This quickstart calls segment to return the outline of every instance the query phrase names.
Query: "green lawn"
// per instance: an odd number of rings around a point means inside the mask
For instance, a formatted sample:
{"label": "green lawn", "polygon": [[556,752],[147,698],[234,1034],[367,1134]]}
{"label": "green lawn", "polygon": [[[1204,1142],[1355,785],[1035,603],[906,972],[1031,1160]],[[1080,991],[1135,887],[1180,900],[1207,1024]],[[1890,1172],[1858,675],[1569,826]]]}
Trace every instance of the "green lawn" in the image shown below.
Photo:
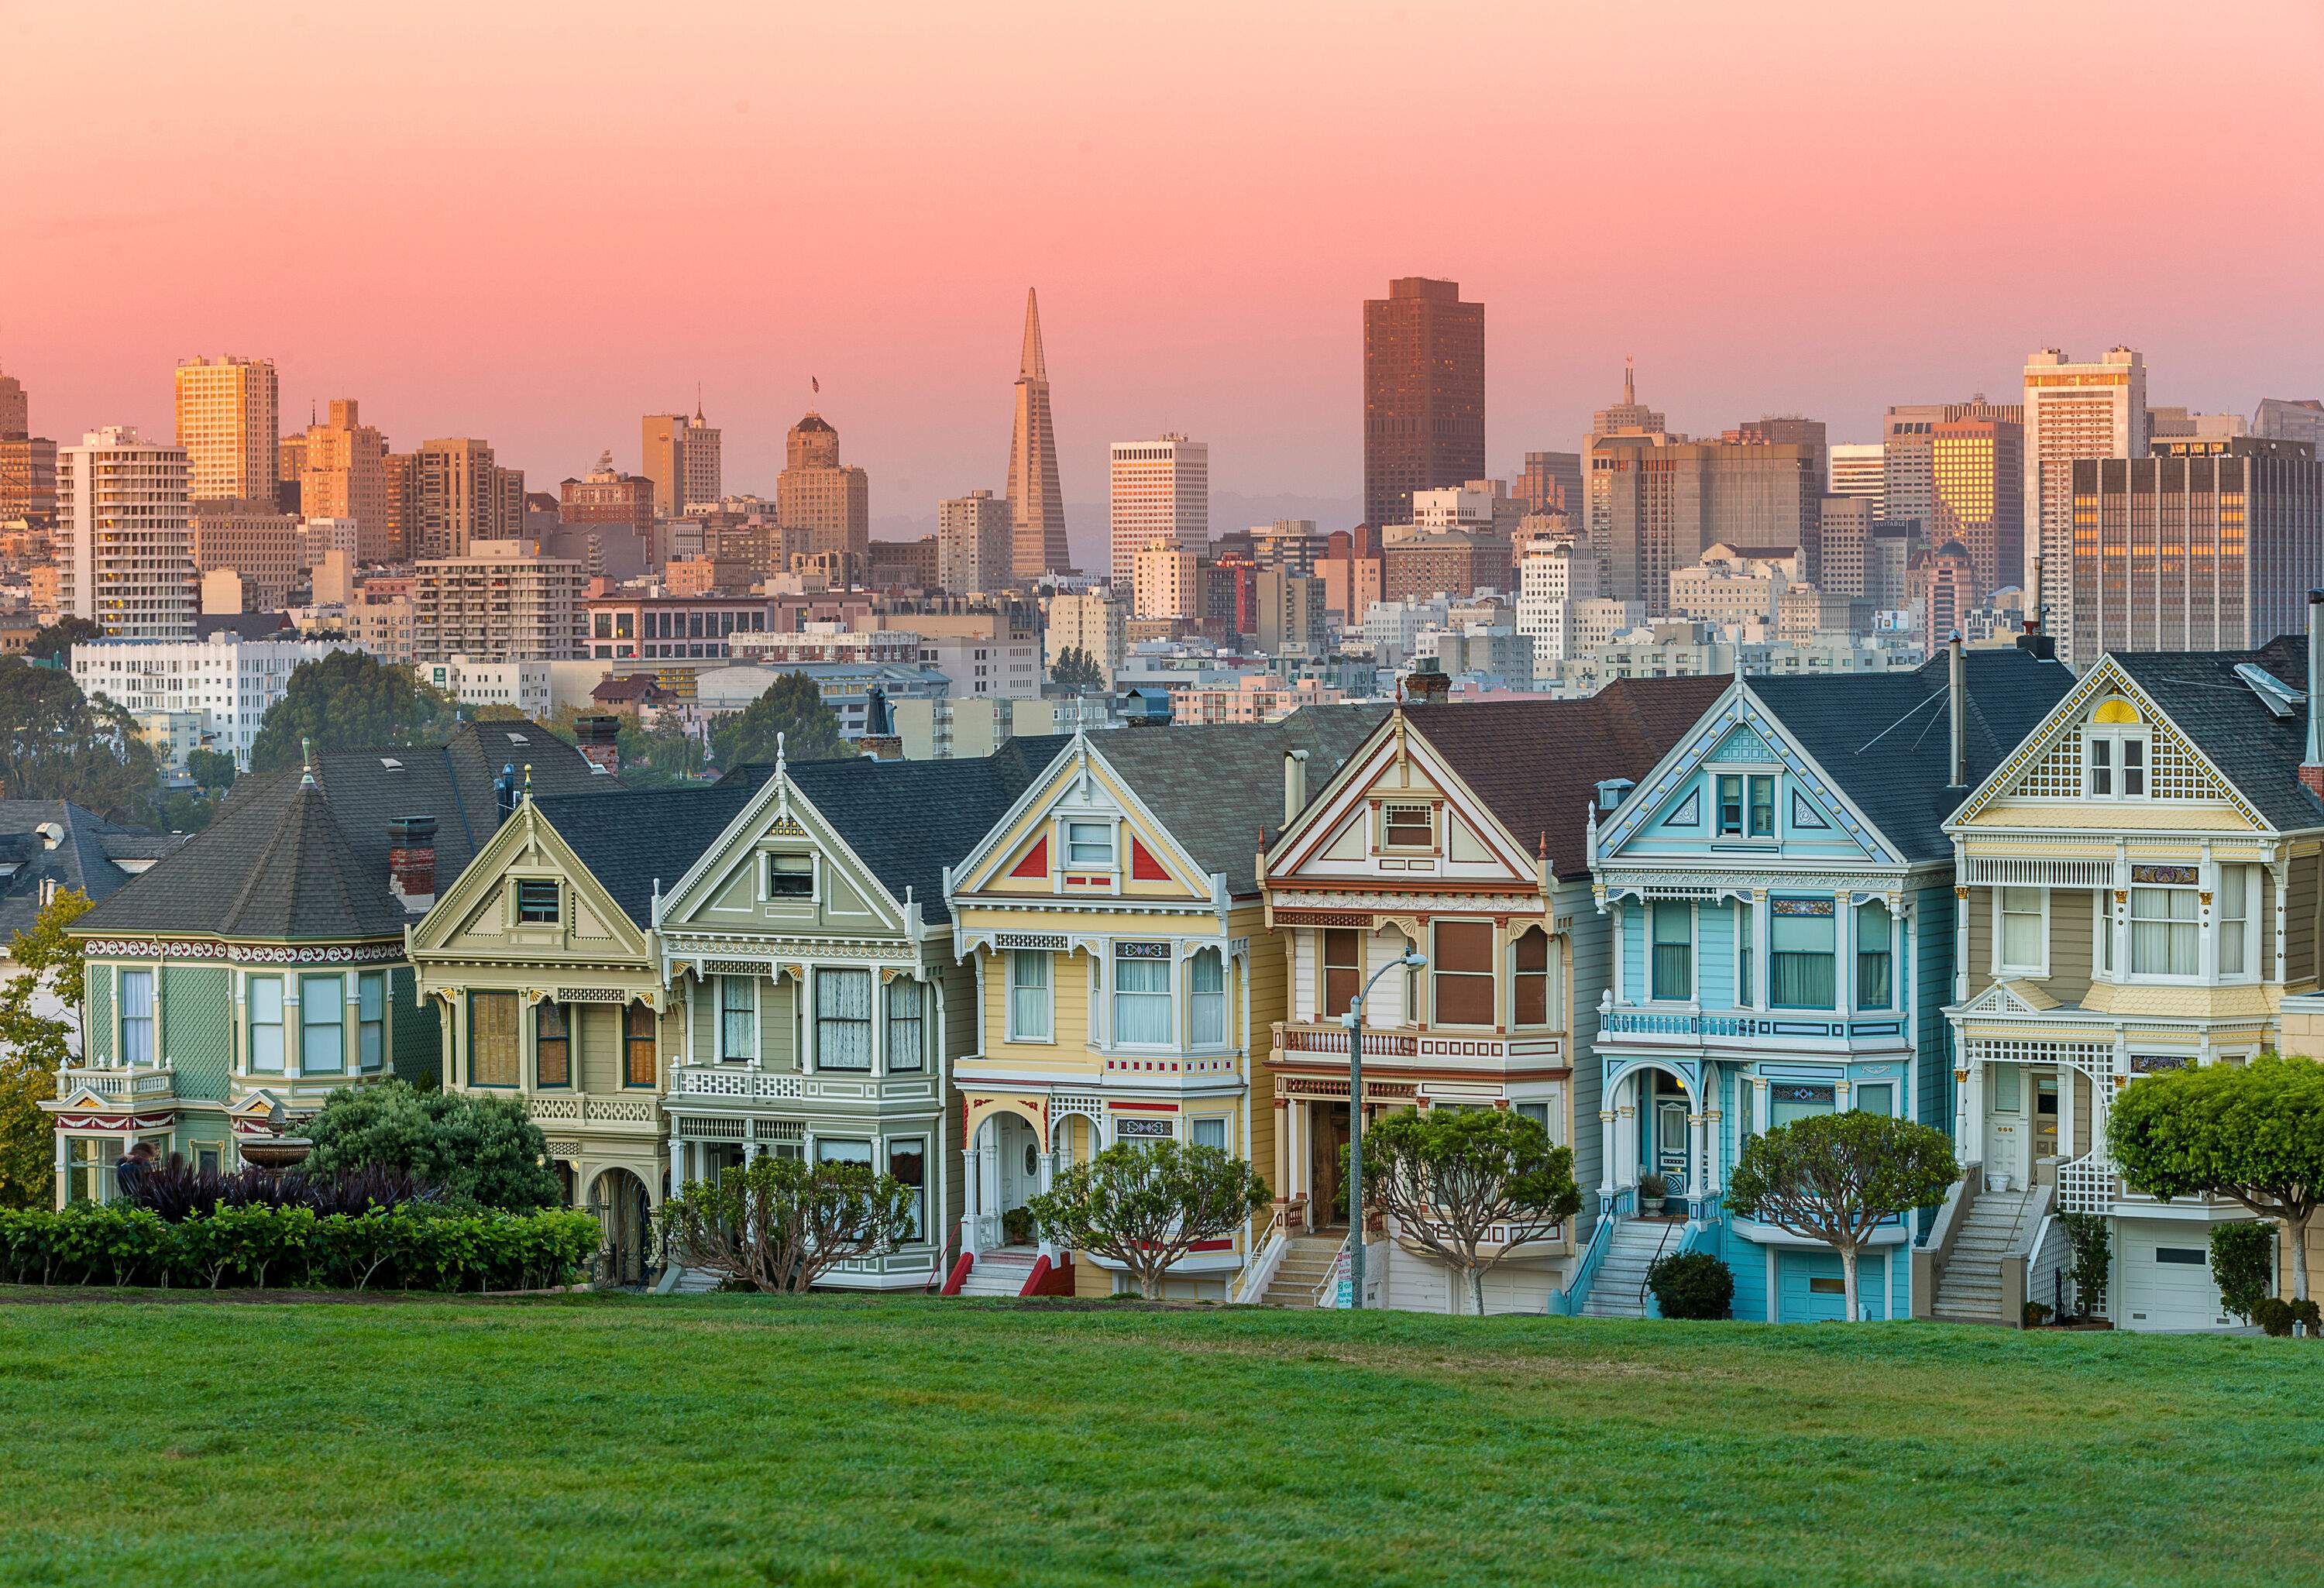
{"label": "green lawn", "polygon": [[941,1301],[718,1297],[280,1305],[128,1300],[0,1306],[0,1582],[52,1583],[2278,1583],[2316,1582],[2324,1567],[2324,1350],[2310,1342],[2014,1333],[1919,1325],[1789,1327],[1206,1311],[1056,1310]]}

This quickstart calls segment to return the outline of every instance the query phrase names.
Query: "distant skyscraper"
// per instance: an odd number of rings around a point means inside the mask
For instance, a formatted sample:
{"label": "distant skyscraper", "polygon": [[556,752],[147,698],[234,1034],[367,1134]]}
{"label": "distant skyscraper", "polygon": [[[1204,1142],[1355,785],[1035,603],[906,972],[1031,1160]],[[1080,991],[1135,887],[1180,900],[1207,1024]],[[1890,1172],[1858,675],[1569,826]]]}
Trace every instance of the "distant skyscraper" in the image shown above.
{"label": "distant skyscraper", "polygon": [[654,520],[654,483],[645,476],[622,474],[614,467],[610,451],[603,453],[596,467],[581,479],[568,478],[560,483],[558,517],[560,523],[616,526],[635,537],[641,547],[651,537]]}
{"label": "distant skyscraper", "polygon": [[1801,445],[1810,448],[1820,490],[1827,477],[1828,459],[1827,427],[1824,422],[1792,414],[1745,421],[1722,438],[1729,441]]}
{"label": "distant skyscraper", "polygon": [[2316,399],[2292,400],[2271,398],[2261,401],[2249,432],[2255,438],[2306,441],[2316,448],[2319,458],[2324,458],[2324,402]]}
{"label": "distant skyscraper", "polygon": [[696,507],[715,507],[723,498],[723,431],[708,425],[698,403],[692,418],[678,413],[649,414],[641,421],[641,475],[654,483],[653,509],[658,517],[675,518]]}
{"label": "distant skyscraper", "polygon": [[1526,512],[1565,512],[1577,527],[1583,517],[1582,463],[1579,453],[1553,451],[1526,451],[1517,493]]}
{"label": "distant skyscraper", "polygon": [[1137,552],[1157,544],[1201,553],[1210,541],[1209,505],[1210,485],[1208,444],[1167,433],[1152,440],[1113,442],[1111,450],[1111,571],[1117,585],[1130,577]]}
{"label": "distant skyscraper", "polygon": [[965,496],[941,501],[938,511],[938,584],[946,593],[957,595],[1006,590],[1011,582],[1012,539],[1010,503],[995,498],[990,490],[973,490]]}
{"label": "distant skyscraper", "polygon": [[298,445],[303,457],[300,475],[299,510],[302,517],[353,521],[357,526],[357,561],[392,561],[409,551],[396,540],[389,496],[386,441],[376,428],[360,423],[358,402],[353,399],[335,399],[329,404],[327,422],[310,425]]}
{"label": "distant skyscraper", "polygon": [[24,388],[16,377],[0,372],[0,441],[24,439],[29,436],[29,401]]}
{"label": "distant skyscraper", "polygon": [[1957,540],[1968,553],[1976,580],[1975,599],[1987,605],[1997,589],[2020,583],[2024,571],[2023,500],[2023,427],[2001,420],[1957,420],[1936,425],[1932,434],[1932,503],[1924,531],[1929,546],[1940,549]]}
{"label": "distant skyscraper", "polygon": [[2116,346],[2098,363],[2075,364],[2061,350],[2048,347],[2028,357],[2024,370],[2024,522],[2028,549],[2027,582],[2030,586],[2030,557],[2037,552],[2061,568],[2072,548],[2073,462],[2087,458],[2140,458],[2148,452],[2147,371],[2138,352]]}
{"label": "distant skyscraper", "polygon": [[1038,578],[1042,573],[1065,570],[1071,563],[1052,420],[1049,385],[1035,291],[1028,290],[1019,372],[1015,387],[1015,406],[1006,491],[1012,516],[1012,573],[1019,579]]}
{"label": "distant skyscraper", "polygon": [[867,473],[861,467],[842,466],[836,429],[812,410],[787,432],[786,466],[778,478],[777,515],[780,528],[807,532],[811,555],[843,554],[858,559],[851,572],[855,578],[867,576],[870,544]]}
{"label": "distant skyscraper", "polygon": [[2073,534],[2069,561],[2044,564],[2045,596],[2064,660],[2085,670],[2105,651],[2205,651],[2253,649],[2281,634],[2306,632],[2306,592],[2324,567],[2324,469],[2307,443],[2267,439],[2187,437],[2154,439],[2150,457],[2075,460],[2070,469]]}
{"label": "distant skyscraper", "polygon": [[226,357],[181,360],[175,372],[176,439],[189,458],[191,499],[274,500],[278,480],[279,406],[277,374],[272,360]]}
{"label": "distant skyscraper", "polygon": [[1415,277],[1391,280],[1388,298],[1363,302],[1365,521],[1375,526],[1411,522],[1411,495],[1415,491],[1457,485],[1484,475],[1486,448],[1485,315],[1483,304],[1462,301],[1457,282]]}
{"label": "distant skyscraper", "polygon": [[191,639],[198,609],[198,584],[193,559],[188,487],[189,464],[186,448],[144,442],[133,426],[90,431],[81,445],[59,449],[59,520],[56,549],[60,611],[99,623],[109,635],[127,638]]}
{"label": "distant skyscraper", "polygon": [[425,440],[414,457],[411,494],[417,515],[407,550],[414,558],[463,558],[475,541],[499,541],[521,535],[524,522],[522,471],[498,466],[491,444],[470,437]]}
{"label": "distant skyscraper", "polygon": [[1994,420],[2023,426],[2024,416],[2024,405],[1991,403],[1979,395],[1969,402],[1897,405],[1887,408],[1884,422],[1881,518],[1890,525],[1908,528],[1916,540],[1924,544],[1934,512],[1933,436],[1938,426],[1964,420]]}
{"label": "distant skyscraper", "polygon": [[1591,432],[1592,436],[1606,436],[1627,433],[1665,431],[1667,428],[1665,414],[1637,402],[1636,398],[1634,360],[1626,357],[1622,402],[1593,414]]}
{"label": "distant skyscraper", "polygon": [[1862,498],[1870,501],[1872,518],[1883,517],[1886,448],[1882,443],[1836,443],[1828,448],[1828,493],[1833,495]]}
{"label": "distant skyscraper", "polygon": [[53,440],[31,437],[29,401],[23,387],[15,378],[0,373],[0,524],[20,521],[44,526],[53,516],[56,505],[57,448]]}
{"label": "distant skyscraper", "polygon": [[1644,603],[1654,616],[1668,612],[1670,573],[1695,563],[1710,545],[1721,543],[1755,553],[1814,546],[1824,481],[1818,461],[1805,443],[1691,442],[1660,430],[1592,436],[1588,484],[1592,548],[1605,559],[1609,596]]}

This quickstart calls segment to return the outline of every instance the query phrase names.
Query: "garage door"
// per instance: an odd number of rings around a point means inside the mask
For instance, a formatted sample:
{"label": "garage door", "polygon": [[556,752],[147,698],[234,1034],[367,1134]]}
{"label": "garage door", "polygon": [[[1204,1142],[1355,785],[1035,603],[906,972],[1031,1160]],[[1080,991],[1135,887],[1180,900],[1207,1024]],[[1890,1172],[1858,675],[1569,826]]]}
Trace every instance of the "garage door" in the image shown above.
{"label": "garage door", "polygon": [[2123,1221],[2116,1226],[2123,1293],[2115,1310],[2118,1326],[2135,1330],[2206,1330],[2232,1326],[2236,1321],[2224,1312],[2209,1268],[2208,1227],[2198,1223]]}

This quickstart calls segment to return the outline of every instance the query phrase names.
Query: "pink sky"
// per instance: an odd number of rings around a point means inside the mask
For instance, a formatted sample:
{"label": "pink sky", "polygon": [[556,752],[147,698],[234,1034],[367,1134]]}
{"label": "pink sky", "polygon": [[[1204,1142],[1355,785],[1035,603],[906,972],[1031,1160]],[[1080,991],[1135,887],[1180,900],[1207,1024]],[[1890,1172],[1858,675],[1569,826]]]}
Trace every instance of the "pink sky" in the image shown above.
{"label": "pink sky", "polygon": [[232,350],[277,360],[287,416],[351,393],[400,448],[434,435],[478,434],[549,485],[608,448],[635,468],[640,413],[694,399],[726,430],[728,487],[771,492],[783,429],[806,406],[811,373],[848,458],[871,469],[874,515],[931,514],[939,496],[1001,484],[1023,290],[1040,287],[1068,500],[1102,502],[1104,443],[1174,429],[1210,440],[1218,490],[1354,497],[1359,490],[1359,303],[1397,273],[1451,275],[1489,307],[1490,464],[1507,474],[1526,447],[1571,448],[1635,352],[1644,396],[1692,432],[1787,410],[1827,418],[1835,439],[1871,439],[1883,403],[2009,393],[2029,348],[2140,346],[2155,401],[2249,411],[2260,397],[2324,394],[2324,180],[2316,122],[2324,9],[2313,0],[2240,3],[1665,4],[1085,5],[410,4],[318,9],[217,0],[198,6],[5,6],[11,178],[0,220],[0,365],[29,385],[42,434],[127,420],[166,432],[177,357]]}

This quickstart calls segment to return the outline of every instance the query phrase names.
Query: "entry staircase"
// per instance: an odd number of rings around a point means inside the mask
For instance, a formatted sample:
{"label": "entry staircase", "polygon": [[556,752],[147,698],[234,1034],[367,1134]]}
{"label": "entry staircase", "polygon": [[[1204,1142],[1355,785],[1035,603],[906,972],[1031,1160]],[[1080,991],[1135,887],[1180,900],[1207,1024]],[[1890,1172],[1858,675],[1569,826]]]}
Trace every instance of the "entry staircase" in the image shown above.
{"label": "entry staircase", "polygon": [[1936,1319],[1953,1322],[2013,1325],[2018,1321],[2003,1316],[2002,1260],[2011,1253],[2022,1250],[2033,1229],[2034,1193],[2030,1189],[2013,1192],[1986,1190],[1976,1193],[1941,1270],[1931,1310]]}
{"label": "entry staircase", "polygon": [[1259,1299],[1262,1306],[1312,1309],[1318,1306],[1318,1292],[1331,1274],[1347,1233],[1343,1229],[1323,1233],[1289,1236],[1280,1262]]}
{"label": "entry staircase", "polygon": [[1673,1220],[1624,1218],[1617,1221],[1588,1292],[1582,1316],[1596,1317],[1644,1317],[1646,1269],[1658,1256],[1678,1250],[1686,1232],[1683,1223]]}
{"label": "entry staircase", "polygon": [[1029,1248],[1013,1248],[978,1253],[957,1294],[965,1297],[1015,1297],[1020,1295],[1038,1260],[1038,1252]]}

